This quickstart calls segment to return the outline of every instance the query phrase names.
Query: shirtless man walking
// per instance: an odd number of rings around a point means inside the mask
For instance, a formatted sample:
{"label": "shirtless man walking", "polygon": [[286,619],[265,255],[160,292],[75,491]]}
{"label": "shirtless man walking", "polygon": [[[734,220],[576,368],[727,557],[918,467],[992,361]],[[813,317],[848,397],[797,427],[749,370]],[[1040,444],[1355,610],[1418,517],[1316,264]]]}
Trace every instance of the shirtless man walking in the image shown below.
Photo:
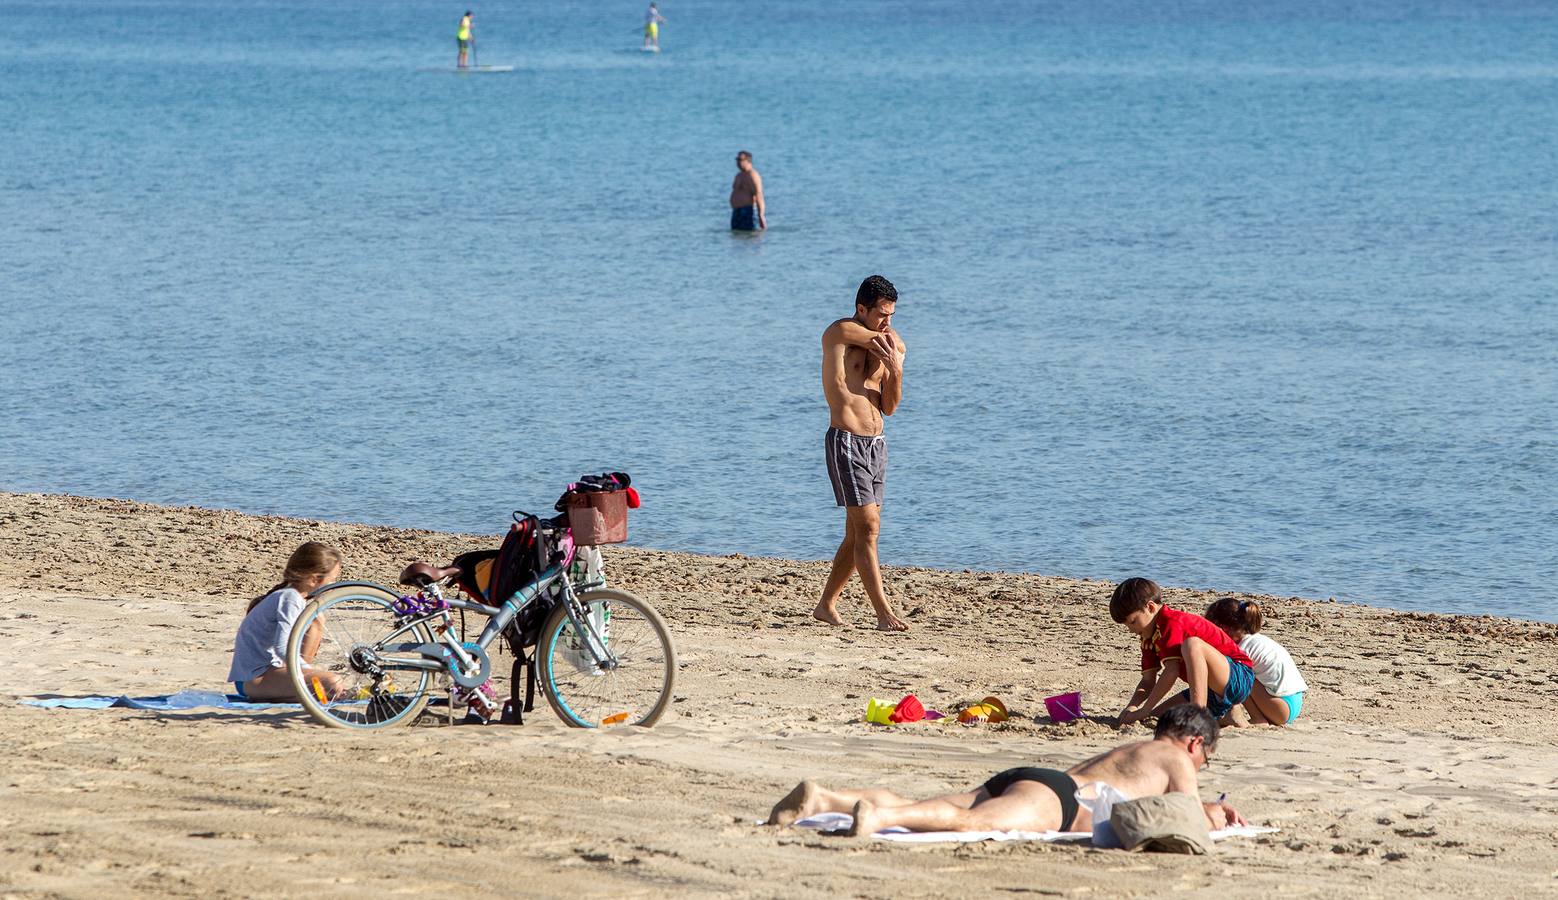
{"label": "shirtless man walking", "polygon": [[838,506],[847,507],[845,532],[813,617],[832,625],[845,625],[837,610],[838,600],[851,575],[857,572],[876,614],[878,630],[907,631],[909,626],[890,609],[882,584],[877,551],[881,505],[884,499],[887,452],[882,417],[892,415],[903,397],[905,344],[890,324],[898,296],[893,284],[878,274],[864,279],[857,291],[854,317],[833,322],[824,332],[822,376],[824,394],[830,409],[830,426],[825,436],[826,464]]}
{"label": "shirtless man walking", "polygon": [[[1204,708],[1187,705],[1171,708],[1159,718],[1153,739],[1120,746],[1064,771],[1026,767],[1002,771],[974,790],[915,801],[881,788],[829,790],[811,781],[802,782],[773,808],[767,824],[784,826],[822,812],[851,812],[854,819],[849,835],[868,835],[896,825],[915,831],[1091,831],[1091,813],[1075,801],[1077,785],[1103,781],[1133,799],[1175,792],[1198,794],[1197,771],[1207,765],[1218,741],[1219,725]],[[1202,803],[1210,830],[1248,823],[1233,807],[1220,803]]]}
{"label": "shirtless man walking", "polygon": [[733,180],[730,197],[731,215],[731,229],[739,231],[766,230],[765,202],[761,177],[754,166],[750,152],[742,149],[736,157],[738,172]]}

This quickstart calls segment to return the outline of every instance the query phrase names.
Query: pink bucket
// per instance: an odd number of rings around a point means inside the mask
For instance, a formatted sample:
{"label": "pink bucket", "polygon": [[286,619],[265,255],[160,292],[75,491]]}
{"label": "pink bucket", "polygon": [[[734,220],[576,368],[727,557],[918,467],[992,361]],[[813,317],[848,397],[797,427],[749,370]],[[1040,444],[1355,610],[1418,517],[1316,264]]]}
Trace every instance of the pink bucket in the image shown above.
{"label": "pink bucket", "polygon": [[1050,718],[1054,723],[1062,723],[1083,717],[1080,692],[1073,692],[1045,698],[1044,702]]}

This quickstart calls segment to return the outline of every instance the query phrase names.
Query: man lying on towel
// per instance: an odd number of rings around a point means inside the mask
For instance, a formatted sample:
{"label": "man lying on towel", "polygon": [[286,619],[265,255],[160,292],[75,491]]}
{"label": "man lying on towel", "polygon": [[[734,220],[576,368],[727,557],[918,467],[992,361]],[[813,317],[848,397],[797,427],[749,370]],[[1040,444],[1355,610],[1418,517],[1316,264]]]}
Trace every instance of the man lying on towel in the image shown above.
{"label": "man lying on towel", "polygon": [[[854,820],[849,835],[868,835],[896,825],[915,832],[956,831],[1091,831],[1091,813],[1076,802],[1077,785],[1103,781],[1133,799],[1174,792],[1198,794],[1197,771],[1206,766],[1216,747],[1220,727],[1205,708],[1183,704],[1165,711],[1159,718],[1153,740],[1122,745],[1064,771],[1027,767],[1002,771],[974,790],[915,801],[880,788],[830,790],[805,780],[775,805],[766,824],[783,826],[822,812],[851,812]],[[1248,823],[1234,809],[1224,803],[1202,803],[1211,830]]]}

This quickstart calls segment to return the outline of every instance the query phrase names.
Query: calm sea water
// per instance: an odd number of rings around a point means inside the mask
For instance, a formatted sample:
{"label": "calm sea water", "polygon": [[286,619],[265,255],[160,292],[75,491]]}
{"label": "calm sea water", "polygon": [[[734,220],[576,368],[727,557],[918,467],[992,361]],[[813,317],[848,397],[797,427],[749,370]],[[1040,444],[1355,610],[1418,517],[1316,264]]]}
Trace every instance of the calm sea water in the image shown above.
{"label": "calm sea water", "polygon": [[[1354,600],[1405,608],[1558,618],[1549,588],[1558,570],[1558,12],[1548,2],[958,2],[666,0],[662,55],[638,53],[638,2],[484,2],[476,7],[479,62],[515,65],[512,75],[467,77],[416,70],[453,63],[458,6],[393,0],[0,0],[0,323],[0,486],[436,528],[496,532],[513,508],[547,508],[567,479],[602,467],[631,471],[645,496],[633,541],[664,548],[824,558],[842,531],[823,468],[818,336],[867,273],[887,274],[902,290],[897,323],[909,344],[907,401],[889,423],[891,462],[882,549],[885,562],[1026,570]],[[729,234],[724,197],[738,148],[752,150],[770,192],[770,231],[756,238]]]}

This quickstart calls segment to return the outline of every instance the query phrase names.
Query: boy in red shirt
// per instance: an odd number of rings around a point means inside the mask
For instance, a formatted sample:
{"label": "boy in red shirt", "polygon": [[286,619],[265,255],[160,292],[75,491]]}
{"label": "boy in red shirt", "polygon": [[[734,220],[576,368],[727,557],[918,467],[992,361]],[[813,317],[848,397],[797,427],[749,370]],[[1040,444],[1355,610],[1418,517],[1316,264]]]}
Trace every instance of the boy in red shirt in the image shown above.
{"label": "boy in red shirt", "polygon": [[[1142,638],[1142,676],[1119,719],[1120,726],[1159,715],[1167,708],[1189,702],[1207,709],[1216,718],[1221,720],[1248,697],[1254,682],[1252,660],[1218,627],[1199,615],[1176,610],[1164,605],[1160,587],[1146,578],[1129,578],[1116,588],[1110,600],[1111,618]],[[1166,697],[1180,678],[1187,683],[1188,689],[1165,701]]]}

